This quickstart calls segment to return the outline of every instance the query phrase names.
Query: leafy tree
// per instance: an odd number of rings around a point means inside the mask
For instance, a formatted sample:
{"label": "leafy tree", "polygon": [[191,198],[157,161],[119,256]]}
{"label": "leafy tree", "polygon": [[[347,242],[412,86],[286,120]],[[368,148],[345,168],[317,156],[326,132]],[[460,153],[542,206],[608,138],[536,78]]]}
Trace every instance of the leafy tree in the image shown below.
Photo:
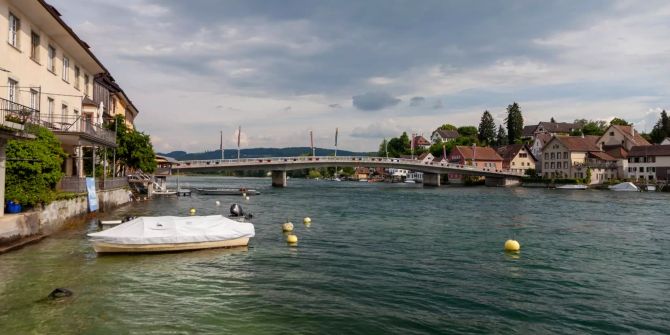
{"label": "leafy tree", "polygon": [[6,199],[16,201],[24,205],[31,206],[48,203],[55,199],[55,187],[63,175],[61,167],[66,156],[58,140],[51,131],[42,127],[31,126],[28,131],[34,135],[36,139],[27,141],[13,140],[8,140],[6,151],[7,162],[6,179]]}
{"label": "leafy tree", "polygon": [[439,127],[439,129],[446,130],[450,130],[452,131],[457,130],[457,127],[453,125],[449,124],[443,124],[443,125]]}
{"label": "leafy tree", "polygon": [[591,182],[592,176],[592,172],[590,168],[587,168],[586,173],[586,178],[584,180],[586,184],[590,184]]}
{"label": "leafy tree", "polygon": [[577,129],[571,133],[572,136],[587,135],[595,135],[600,136],[604,134],[608,126],[606,121],[600,120],[595,120],[577,119],[574,123],[578,125],[578,129]]}
{"label": "leafy tree", "polygon": [[556,122],[554,118],[555,117],[551,117],[550,123],[551,122],[552,123],[556,123]]}
{"label": "leafy tree", "polygon": [[515,102],[508,106],[507,109],[508,114],[505,120],[507,128],[508,143],[515,143],[520,142],[523,132],[523,117],[519,105]]}
{"label": "leafy tree", "polygon": [[145,172],[153,172],[156,168],[155,154],[150,140],[150,136],[136,130],[128,128],[125,123],[125,118],[118,114],[113,121],[108,126],[109,129],[116,129],[116,135],[117,147],[116,152],[117,164],[121,166],[123,170],[128,169],[139,169]]}
{"label": "leafy tree", "polygon": [[388,142],[385,138],[380,145],[379,147],[378,154],[379,157],[385,157],[387,153],[387,146]]}
{"label": "leafy tree", "polygon": [[478,130],[476,127],[472,126],[462,126],[457,129],[460,137],[471,137],[476,138],[478,135]]}
{"label": "leafy tree", "polygon": [[623,119],[619,118],[615,118],[610,121],[610,125],[618,125],[627,126],[632,125],[629,123]]}
{"label": "leafy tree", "polygon": [[496,145],[500,146],[509,144],[508,143],[508,137],[504,127],[501,125],[499,125],[499,126],[496,139]]}
{"label": "leafy tree", "polygon": [[653,143],[660,143],[666,138],[670,136],[670,119],[667,114],[665,110],[661,111],[661,116],[653,128],[650,134],[650,137]]}
{"label": "leafy tree", "polygon": [[482,115],[478,130],[478,137],[479,141],[483,142],[486,144],[494,144],[496,137],[496,126],[492,116],[487,109]]}

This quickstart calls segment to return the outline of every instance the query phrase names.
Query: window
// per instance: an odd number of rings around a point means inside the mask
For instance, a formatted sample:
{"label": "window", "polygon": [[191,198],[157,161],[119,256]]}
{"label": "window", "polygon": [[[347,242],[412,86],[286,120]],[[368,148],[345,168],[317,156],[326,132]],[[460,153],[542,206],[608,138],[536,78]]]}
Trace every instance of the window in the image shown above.
{"label": "window", "polygon": [[544,165],[545,169],[548,169],[549,167],[549,163],[547,162],[546,161]]}
{"label": "window", "polygon": [[84,93],[87,98],[89,94],[89,77],[86,73],[84,76]]}
{"label": "window", "polygon": [[520,153],[519,156],[521,158],[527,158],[527,153]]}
{"label": "window", "polygon": [[563,159],[568,159],[568,152],[564,152],[563,155]]}
{"label": "window", "polygon": [[10,78],[9,80],[8,78],[8,100],[12,101],[13,102],[17,102],[18,98],[18,83],[17,81]]}
{"label": "window", "polygon": [[544,156],[545,159],[549,159],[549,153],[545,153]]}
{"label": "window", "polygon": [[515,162],[512,162],[512,166],[515,166]]}
{"label": "window", "polygon": [[48,114],[49,122],[52,123],[55,121],[54,118],[54,107],[55,109],[54,99],[50,98],[48,98]]}
{"label": "window", "polygon": [[67,122],[68,106],[64,104],[62,106],[62,116],[61,116],[63,124],[66,124]]}
{"label": "window", "polygon": [[555,157],[555,153],[552,152],[550,155],[551,159],[554,159]]}
{"label": "window", "polygon": [[67,57],[63,56],[63,64],[62,79],[67,82],[69,81],[69,60]]}
{"label": "window", "polygon": [[553,162],[551,162],[551,169],[554,169],[555,167],[555,163]]}
{"label": "window", "polygon": [[53,46],[49,45],[48,48],[48,58],[47,69],[52,72],[55,73],[55,62],[56,50]]}
{"label": "window", "polygon": [[77,89],[79,89],[79,84],[80,84],[79,80],[80,74],[80,68],[77,66],[75,66],[74,69],[74,77],[75,75],[74,82],[74,87]]}
{"label": "window", "polygon": [[568,169],[568,163],[566,160],[564,163],[564,169]]}
{"label": "window", "polygon": [[18,33],[20,29],[20,19],[17,18],[14,14],[10,13],[9,14],[9,35],[8,40],[9,44],[17,48],[19,48],[19,35]]}
{"label": "window", "polygon": [[609,136],[614,136],[614,132],[612,130],[609,134]]}
{"label": "window", "polygon": [[39,62],[39,53],[40,39],[40,35],[34,32],[34,31],[32,32],[31,33],[31,44],[30,55],[31,59],[37,62]]}
{"label": "window", "polygon": [[34,89],[30,89],[30,107],[33,109],[38,110],[39,108],[39,95],[38,91]]}

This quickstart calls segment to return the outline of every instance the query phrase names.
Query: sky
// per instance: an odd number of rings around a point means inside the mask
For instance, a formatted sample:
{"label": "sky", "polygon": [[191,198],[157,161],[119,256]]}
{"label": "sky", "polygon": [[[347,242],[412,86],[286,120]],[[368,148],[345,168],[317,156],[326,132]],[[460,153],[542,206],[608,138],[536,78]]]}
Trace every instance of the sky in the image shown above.
{"label": "sky", "polygon": [[309,146],[309,133],[312,129],[316,147],[333,147],[335,128],[339,128],[339,148],[374,152],[383,138],[397,136],[404,131],[429,136],[440,124],[477,125],[484,110],[489,110],[499,124],[504,120],[506,107],[514,101],[520,104],[526,125],[552,118],[567,123],[579,118],[608,120],[616,116],[634,123],[638,130],[651,130],[662,109],[670,109],[670,1],[554,1],[340,0],[306,1],[134,0],[50,0],[80,37],[88,43],[141,112],[135,126],[150,135],[155,148],[159,152],[216,150],[219,146],[219,131],[223,131],[225,149],[236,147],[236,128],[242,126],[242,147]]}

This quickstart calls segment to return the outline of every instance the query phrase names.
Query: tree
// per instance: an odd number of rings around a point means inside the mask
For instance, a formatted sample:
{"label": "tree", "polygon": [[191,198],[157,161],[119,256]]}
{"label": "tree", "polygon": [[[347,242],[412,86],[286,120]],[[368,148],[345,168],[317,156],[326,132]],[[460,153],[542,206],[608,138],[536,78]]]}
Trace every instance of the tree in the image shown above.
{"label": "tree", "polygon": [[523,132],[523,119],[521,111],[519,105],[515,102],[508,106],[507,109],[508,114],[505,120],[507,128],[508,143],[515,143],[520,142]]}
{"label": "tree", "polygon": [[653,143],[660,143],[666,138],[670,136],[670,119],[667,114],[665,110],[661,111],[661,116],[653,128],[650,134],[651,139]]}
{"label": "tree", "polygon": [[116,135],[117,147],[116,152],[117,164],[123,168],[136,169],[151,173],[156,169],[155,153],[150,140],[150,136],[136,130],[128,128],[125,123],[125,118],[121,115],[117,115],[113,121],[108,126],[109,129],[116,129]]}
{"label": "tree", "polygon": [[587,185],[591,183],[592,176],[592,172],[590,168],[587,168],[586,173],[586,178],[584,180]]}
{"label": "tree", "polygon": [[610,125],[615,125],[630,126],[631,124],[624,120],[625,119],[617,118],[616,117],[610,121]]}
{"label": "tree", "polygon": [[36,139],[27,141],[17,140],[9,140],[6,149],[7,162],[6,179],[6,199],[15,201],[24,205],[31,206],[48,203],[55,199],[55,187],[63,175],[61,167],[66,156],[58,140],[51,131],[43,127],[31,126],[28,131],[34,135]]}
{"label": "tree", "polygon": [[509,144],[508,143],[508,139],[507,134],[503,126],[501,125],[499,125],[498,131],[496,139],[496,145],[500,146]]}
{"label": "tree", "polygon": [[457,129],[460,137],[471,137],[476,138],[478,134],[478,130],[476,127],[472,126],[462,126]]}
{"label": "tree", "polygon": [[556,122],[554,118],[555,117],[551,117],[550,123],[551,122],[552,123],[556,123]]}
{"label": "tree", "polygon": [[378,154],[379,157],[385,157],[387,154],[387,146],[388,142],[385,138],[380,145],[379,147]]}
{"label": "tree", "polygon": [[577,129],[571,133],[572,136],[589,135],[595,135],[600,136],[604,134],[607,127],[607,122],[600,120],[595,120],[577,119],[574,123],[578,125],[578,129]]}
{"label": "tree", "polygon": [[483,142],[489,145],[494,144],[496,137],[496,126],[492,116],[487,109],[482,115],[478,130],[478,137],[479,141]]}
{"label": "tree", "polygon": [[457,130],[457,127],[453,125],[449,124],[443,124],[443,125],[439,127],[439,129],[446,130],[451,130],[449,131]]}

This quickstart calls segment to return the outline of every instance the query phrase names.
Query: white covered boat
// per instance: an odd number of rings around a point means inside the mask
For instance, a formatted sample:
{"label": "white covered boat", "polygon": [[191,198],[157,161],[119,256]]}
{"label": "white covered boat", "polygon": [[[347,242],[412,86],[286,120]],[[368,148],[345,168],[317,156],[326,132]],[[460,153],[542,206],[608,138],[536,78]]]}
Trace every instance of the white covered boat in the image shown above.
{"label": "white covered boat", "polygon": [[634,191],[636,192],[641,190],[634,184],[630,182],[624,182],[609,187],[610,190],[617,191]]}
{"label": "white covered boat", "polygon": [[178,217],[173,216],[151,217],[140,217],[106,230],[88,234],[96,252],[107,253],[165,252],[227,247],[247,246],[250,238],[255,236],[255,232],[253,224],[246,222],[239,222],[220,215],[211,216],[200,216]]}
{"label": "white covered boat", "polygon": [[557,186],[556,189],[579,190],[586,190],[588,187],[586,185],[578,184],[568,184],[566,185]]}

